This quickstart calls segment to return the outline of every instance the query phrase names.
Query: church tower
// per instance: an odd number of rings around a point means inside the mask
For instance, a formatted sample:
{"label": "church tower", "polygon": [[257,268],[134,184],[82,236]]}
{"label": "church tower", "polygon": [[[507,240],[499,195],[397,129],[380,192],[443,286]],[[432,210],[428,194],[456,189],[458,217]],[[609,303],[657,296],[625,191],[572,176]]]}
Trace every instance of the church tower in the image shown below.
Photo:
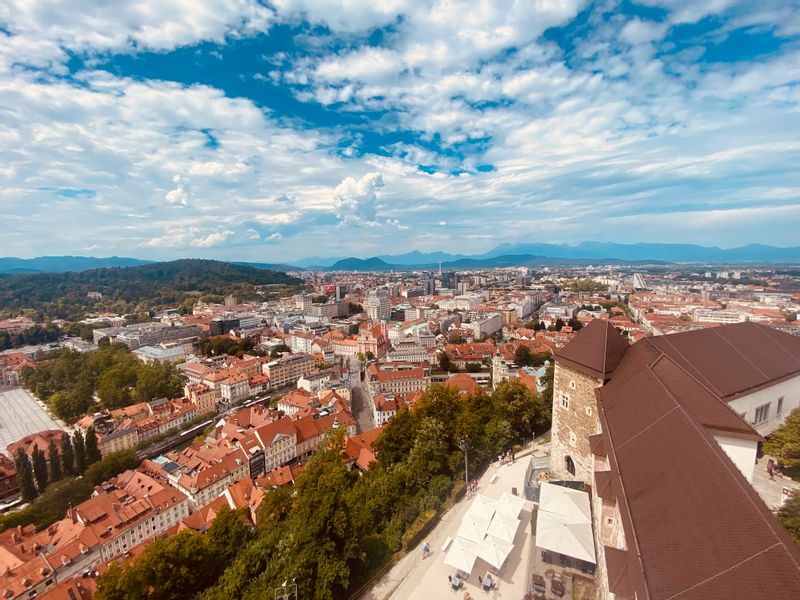
{"label": "church tower", "polygon": [[552,415],[550,473],[559,479],[591,481],[593,460],[588,438],[600,431],[595,392],[608,381],[629,347],[627,339],[605,320],[595,319],[583,328],[572,340],[555,354],[554,386]]}

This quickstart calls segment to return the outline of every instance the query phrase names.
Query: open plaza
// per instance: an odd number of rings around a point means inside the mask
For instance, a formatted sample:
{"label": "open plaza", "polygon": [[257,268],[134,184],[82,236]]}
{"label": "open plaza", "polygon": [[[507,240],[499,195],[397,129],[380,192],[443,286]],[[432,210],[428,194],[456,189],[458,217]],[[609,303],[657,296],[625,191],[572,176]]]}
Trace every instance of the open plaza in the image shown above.
{"label": "open plaza", "polygon": [[12,387],[10,388],[0,388],[0,451],[4,451],[8,445],[19,440],[25,436],[45,430],[62,429],[31,394],[21,387]]}

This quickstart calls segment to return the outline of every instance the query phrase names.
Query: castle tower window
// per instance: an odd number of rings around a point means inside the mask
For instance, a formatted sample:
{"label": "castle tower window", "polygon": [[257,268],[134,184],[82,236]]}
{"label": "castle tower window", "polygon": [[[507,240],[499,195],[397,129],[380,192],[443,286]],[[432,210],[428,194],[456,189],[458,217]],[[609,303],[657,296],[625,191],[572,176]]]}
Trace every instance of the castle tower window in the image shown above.
{"label": "castle tower window", "polygon": [[575,465],[573,460],[568,454],[565,458],[565,468],[570,474],[575,475],[576,469],[575,470]]}

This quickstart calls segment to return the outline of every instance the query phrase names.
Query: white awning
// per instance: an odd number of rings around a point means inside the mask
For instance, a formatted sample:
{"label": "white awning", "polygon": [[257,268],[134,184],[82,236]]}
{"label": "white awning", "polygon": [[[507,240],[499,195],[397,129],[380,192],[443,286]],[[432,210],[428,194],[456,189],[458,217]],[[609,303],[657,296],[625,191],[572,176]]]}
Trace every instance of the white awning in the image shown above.
{"label": "white awning", "polygon": [[591,512],[588,493],[545,482],[542,482],[539,509],[537,515],[536,542],[537,547],[591,563],[596,564],[591,518]]}

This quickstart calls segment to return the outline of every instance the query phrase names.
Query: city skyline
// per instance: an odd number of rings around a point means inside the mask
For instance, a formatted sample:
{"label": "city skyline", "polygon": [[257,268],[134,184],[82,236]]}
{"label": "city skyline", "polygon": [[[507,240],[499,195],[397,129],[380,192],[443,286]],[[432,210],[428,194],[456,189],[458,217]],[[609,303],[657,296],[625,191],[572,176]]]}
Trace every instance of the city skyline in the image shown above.
{"label": "city skyline", "polygon": [[0,79],[3,192],[0,212],[5,220],[4,255],[114,255],[158,259],[196,257],[271,262],[318,256],[376,256],[417,250],[479,255],[504,242],[579,243],[586,240],[680,243],[732,247],[753,243],[796,246],[800,187],[792,168],[799,160],[800,17],[790,2],[683,1],[510,3],[506,5],[397,2],[382,5],[294,0],[185,3],[174,1],[105,7],[13,2],[0,13],[4,43],[0,49]]}

